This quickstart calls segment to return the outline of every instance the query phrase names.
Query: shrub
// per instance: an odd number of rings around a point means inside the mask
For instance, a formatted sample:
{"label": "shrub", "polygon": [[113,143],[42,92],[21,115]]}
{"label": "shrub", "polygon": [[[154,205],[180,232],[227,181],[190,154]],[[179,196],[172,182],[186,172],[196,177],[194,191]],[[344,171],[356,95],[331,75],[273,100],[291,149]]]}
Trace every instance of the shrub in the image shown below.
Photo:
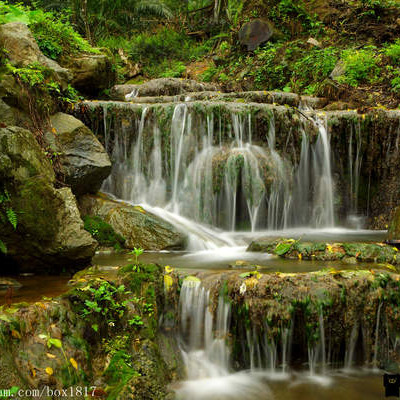
{"label": "shrub", "polygon": [[334,68],[338,60],[338,49],[331,47],[323,49],[314,49],[306,52],[306,55],[299,59],[294,65],[292,79],[295,80],[300,89],[304,89],[309,94],[314,94],[317,89],[317,83],[328,77]]}
{"label": "shrub", "polygon": [[386,46],[386,47],[384,51],[384,54],[388,56],[393,64],[400,64],[400,39],[397,39],[395,43]]}
{"label": "shrub", "polygon": [[[210,49],[211,43],[207,42],[200,44],[190,38],[185,34],[168,29],[163,29],[155,33],[151,34],[147,33],[140,34],[133,39],[129,53],[131,59],[135,62],[139,62],[143,65],[143,69],[146,74],[150,76],[159,76],[163,74],[178,76],[183,71],[182,62],[193,61],[204,55]],[[179,60],[182,64],[178,64]]]}
{"label": "shrub", "polygon": [[359,50],[347,49],[342,52],[342,57],[345,67],[345,74],[337,80],[342,83],[346,83],[356,88],[361,83],[374,83],[378,81],[379,74],[381,70],[378,65],[380,60],[380,55],[376,52],[376,48],[373,46],[368,46]]}
{"label": "shrub", "polygon": [[22,22],[28,24],[43,53],[49,57],[56,60],[63,55],[68,55],[79,52],[99,52],[90,46],[88,42],[79,35],[72,27],[65,18],[56,17],[53,13],[40,10],[32,10],[21,5],[11,5],[6,2],[0,0],[0,24],[11,22]]}
{"label": "shrub", "polygon": [[171,77],[173,78],[177,78],[181,77],[186,70],[186,67],[184,63],[180,61],[175,61],[177,62],[172,62],[172,63],[171,67],[166,69],[161,75],[163,77],[167,78]]}

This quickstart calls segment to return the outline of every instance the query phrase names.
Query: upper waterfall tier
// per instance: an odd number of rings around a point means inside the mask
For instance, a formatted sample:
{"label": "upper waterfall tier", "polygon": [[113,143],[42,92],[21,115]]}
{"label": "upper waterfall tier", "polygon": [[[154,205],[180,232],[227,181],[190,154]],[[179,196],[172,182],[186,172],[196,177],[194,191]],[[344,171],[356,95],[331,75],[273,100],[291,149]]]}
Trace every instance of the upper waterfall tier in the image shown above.
{"label": "upper waterfall tier", "polygon": [[[115,102],[86,102],[79,105],[75,111],[99,136],[113,160],[113,172],[102,188],[125,200],[162,207],[194,220],[227,230],[285,229],[295,226],[330,227],[339,221],[343,221],[351,214],[373,215],[382,212],[382,203],[388,206],[394,201],[393,194],[377,192],[382,178],[391,176],[393,165],[381,165],[381,170],[376,171],[378,154],[386,148],[387,158],[398,159],[397,147],[400,130],[400,112],[394,111],[362,115],[352,111],[342,112],[320,112],[288,106],[260,103],[244,103],[240,101],[189,101],[183,102],[146,104]],[[365,192],[359,190],[362,182],[369,189]]]}

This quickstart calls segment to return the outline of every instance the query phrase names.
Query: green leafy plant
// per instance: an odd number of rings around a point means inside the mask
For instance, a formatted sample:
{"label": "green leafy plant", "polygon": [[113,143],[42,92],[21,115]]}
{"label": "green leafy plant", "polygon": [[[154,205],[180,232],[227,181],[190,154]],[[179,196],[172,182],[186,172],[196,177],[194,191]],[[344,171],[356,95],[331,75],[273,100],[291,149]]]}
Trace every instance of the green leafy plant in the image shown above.
{"label": "green leafy plant", "polygon": [[139,327],[144,325],[144,323],[140,315],[134,315],[132,319],[128,320],[128,323],[132,326],[134,326]]}
{"label": "green leafy plant", "polygon": [[367,46],[362,49],[356,50],[349,49],[342,52],[342,58],[345,68],[345,72],[343,76],[338,77],[339,82],[348,84],[355,87],[362,83],[374,83],[378,81],[381,70],[379,66],[380,56],[377,52],[375,46]]}
{"label": "green leafy plant", "polygon": [[392,63],[399,65],[400,63],[400,39],[397,39],[396,42],[386,46],[384,50],[384,54],[389,57]]}
{"label": "green leafy plant", "polygon": [[99,53],[98,50],[90,46],[88,42],[78,34],[68,22],[68,16],[64,16],[60,14],[56,15],[50,12],[45,12],[40,9],[34,9],[18,4],[9,4],[4,1],[0,1],[0,24],[11,22],[21,22],[28,24],[43,53],[49,57],[56,60],[62,55],[68,55],[80,52],[86,52]]}
{"label": "green leafy plant", "polygon": [[[3,223],[8,223],[12,226],[15,231],[17,227],[18,221],[16,212],[12,209],[11,202],[11,197],[9,193],[5,188],[0,191],[0,221]],[[7,247],[5,243],[0,239],[0,252],[7,254]]]}
{"label": "green leafy plant", "polygon": [[137,267],[138,265],[138,258],[142,253],[143,255],[144,250],[142,248],[138,248],[134,247],[134,249],[129,253],[135,256],[135,263]]}

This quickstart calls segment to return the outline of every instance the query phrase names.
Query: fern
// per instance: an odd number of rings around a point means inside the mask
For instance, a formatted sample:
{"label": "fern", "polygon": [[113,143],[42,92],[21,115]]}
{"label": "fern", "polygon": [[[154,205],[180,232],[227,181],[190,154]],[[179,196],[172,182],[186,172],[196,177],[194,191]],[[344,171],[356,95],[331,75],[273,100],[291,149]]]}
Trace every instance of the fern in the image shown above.
{"label": "fern", "polygon": [[8,221],[10,222],[14,229],[16,229],[17,225],[17,216],[15,212],[10,208],[6,210],[6,213]]}
{"label": "fern", "polygon": [[0,239],[0,251],[1,253],[6,254],[7,252],[7,248],[5,243]]}

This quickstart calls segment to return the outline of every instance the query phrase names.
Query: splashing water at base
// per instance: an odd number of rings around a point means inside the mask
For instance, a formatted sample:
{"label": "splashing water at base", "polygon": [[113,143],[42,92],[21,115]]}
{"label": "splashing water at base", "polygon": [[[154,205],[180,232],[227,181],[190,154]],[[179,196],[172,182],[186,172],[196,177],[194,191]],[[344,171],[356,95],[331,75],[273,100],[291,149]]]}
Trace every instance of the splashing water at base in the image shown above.
{"label": "splashing water at base", "polygon": [[201,286],[201,281],[191,280],[184,280],[181,291],[180,299],[182,354],[186,369],[188,380],[184,382],[175,390],[177,399],[182,399],[237,400],[273,399],[271,391],[265,382],[261,373],[257,373],[244,371],[232,374],[229,369],[229,349],[226,343],[229,332],[230,304],[224,301],[223,297],[219,297],[215,321],[209,305],[210,297],[209,291]]}

